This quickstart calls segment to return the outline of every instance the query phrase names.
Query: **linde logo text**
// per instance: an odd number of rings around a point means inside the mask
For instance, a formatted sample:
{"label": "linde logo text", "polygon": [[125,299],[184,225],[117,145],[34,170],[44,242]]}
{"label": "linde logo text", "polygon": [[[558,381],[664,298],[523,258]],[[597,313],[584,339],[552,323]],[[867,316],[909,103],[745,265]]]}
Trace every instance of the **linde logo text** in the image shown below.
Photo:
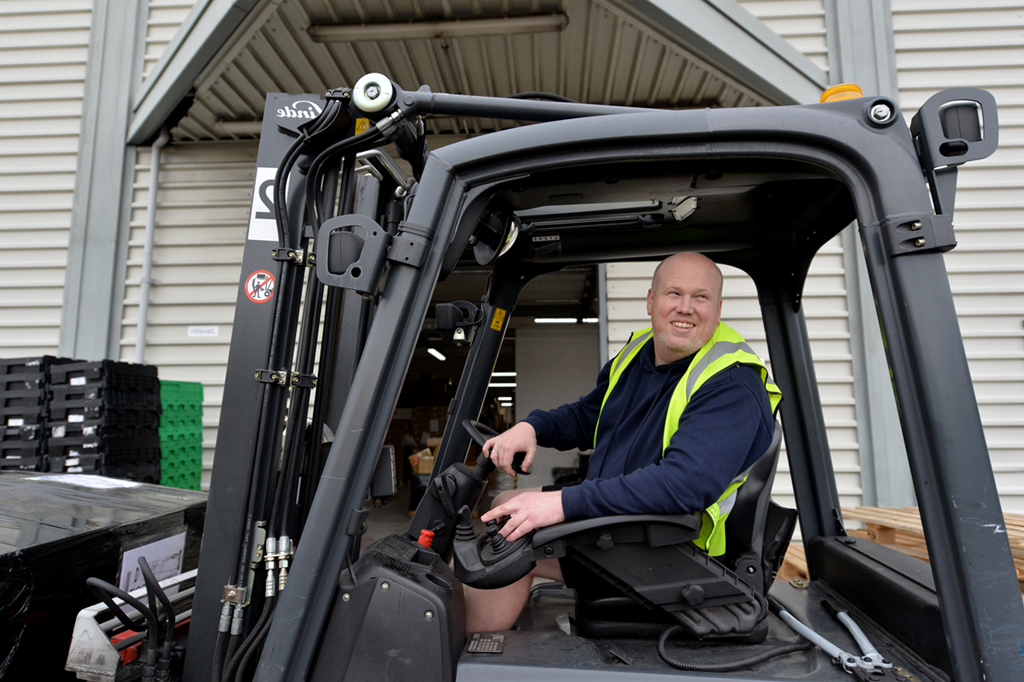
{"label": "linde logo text", "polygon": [[317,103],[310,101],[297,101],[277,110],[277,116],[280,118],[290,118],[313,119],[317,117],[321,112],[321,108]]}

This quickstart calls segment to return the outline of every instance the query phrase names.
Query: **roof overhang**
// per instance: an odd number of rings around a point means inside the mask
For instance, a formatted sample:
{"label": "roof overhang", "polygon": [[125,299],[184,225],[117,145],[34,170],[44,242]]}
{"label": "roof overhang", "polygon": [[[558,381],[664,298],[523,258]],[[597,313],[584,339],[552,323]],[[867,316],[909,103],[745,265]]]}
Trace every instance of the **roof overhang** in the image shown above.
{"label": "roof overhang", "polygon": [[[591,47],[578,71],[590,86],[578,89],[586,101],[675,108],[694,106],[747,106],[814,102],[829,82],[825,72],[733,0],[549,0],[542,9],[558,8],[569,13],[575,37],[532,37],[535,50],[539,40],[586,40],[593,32],[593,43],[607,38],[618,46],[606,60],[602,52]],[[138,91],[127,142],[140,145],[153,138],[192,91],[197,99],[186,123],[175,135],[181,139],[209,139],[234,137],[215,124],[222,120],[258,119],[259,111],[248,100],[296,83],[292,74],[274,74],[274,67],[295,59],[305,73],[315,72],[332,58],[338,62],[375,71],[374,62],[393,63],[389,50],[415,55],[423,46],[392,41],[351,44],[330,48],[312,43],[302,19],[315,22],[319,19],[295,8],[302,0],[282,5],[281,0],[199,0]],[[463,62],[450,71],[463,87],[446,90],[486,95],[512,93],[476,91],[471,69],[488,59],[486,52],[508,44],[509,38],[466,38],[456,46]],[[281,47],[276,60],[261,65],[257,77],[245,63],[266,50],[263,30],[289,35],[292,42]],[[528,67],[512,60],[491,66],[521,72],[512,83],[525,84],[553,65]],[[429,65],[419,64],[407,73],[388,73],[395,81],[432,78]],[[689,73],[704,85],[695,92],[676,84],[672,96],[667,96],[669,78],[681,81]],[[344,82],[312,83],[305,91],[352,85]],[[633,82],[621,93],[607,83],[616,80]],[[352,59],[362,51],[378,55],[372,59]],[[240,71],[245,74],[242,85],[229,79]],[[446,83],[429,82],[437,89],[446,89]],[[425,0],[424,11],[433,11],[432,2]],[[570,49],[559,43],[562,58]],[[680,74],[665,74],[666,70],[679,69]],[[417,87],[421,83],[407,82],[404,87]],[[489,81],[486,89],[501,90]]]}

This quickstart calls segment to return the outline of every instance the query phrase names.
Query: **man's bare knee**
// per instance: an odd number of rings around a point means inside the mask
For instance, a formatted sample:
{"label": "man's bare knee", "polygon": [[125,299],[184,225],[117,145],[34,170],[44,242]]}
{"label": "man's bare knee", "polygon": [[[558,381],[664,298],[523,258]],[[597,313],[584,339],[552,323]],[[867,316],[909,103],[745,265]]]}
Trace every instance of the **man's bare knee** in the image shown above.
{"label": "man's bare knee", "polygon": [[494,508],[521,494],[528,492],[540,492],[542,488],[538,487],[533,488],[510,490],[503,491],[497,495],[492,503],[491,508]]}

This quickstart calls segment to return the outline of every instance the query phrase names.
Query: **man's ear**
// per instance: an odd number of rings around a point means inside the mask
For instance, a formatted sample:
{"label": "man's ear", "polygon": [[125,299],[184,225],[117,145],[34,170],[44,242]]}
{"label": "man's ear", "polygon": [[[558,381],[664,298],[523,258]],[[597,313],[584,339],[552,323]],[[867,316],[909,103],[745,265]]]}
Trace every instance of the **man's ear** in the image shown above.
{"label": "man's ear", "polygon": [[647,306],[646,311],[648,316],[651,316],[652,312],[653,298],[653,290],[649,289],[647,293]]}

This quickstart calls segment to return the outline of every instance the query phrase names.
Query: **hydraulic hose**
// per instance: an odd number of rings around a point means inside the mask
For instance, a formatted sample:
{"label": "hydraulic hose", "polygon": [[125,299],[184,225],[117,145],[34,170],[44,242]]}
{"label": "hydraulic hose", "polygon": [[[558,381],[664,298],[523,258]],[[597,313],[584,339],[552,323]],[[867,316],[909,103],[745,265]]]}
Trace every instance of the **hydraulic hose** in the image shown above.
{"label": "hydraulic hose", "polygon": [[777,647],[760,652],[743,659],[732,661],[685,661],[671,656],[666,649],[666,643],[673,635],[682,630],[682,626],[673,626],[663,632],[658,641],[658,652],[663,661],[674,668],[686,671],[716,673],[732,672],[753,666],[776,657],[796,652],[809,650],[813,645],[808,641]]}
{"label": "hydraulic hose", "polygon": [[161,677],[165,677],[168,673],[169,669],[176,615],[172,602],[160,585],[145,557],[140,557],[138,563],[142,573],[150,603],[150,609],[156,614],[155,598],[159,600],[164,612],[166,620],[163,636],[163,644],[157,674]]}
{"label": "hydraulic hose", "polygon": [[[676,633],[683,630],[682,626],[673,626],[663,632],[658,641],[658,652],[662,659],[669,665],[681,670],[701,672],[731,672],[749,667],[778,656],[810,648],[811,643],[807,642],[779,647],[760,652],[744,659],[728,662],[694,661],[683,661],[669,655],[665,646],[668,640]],[[760,611],[757,621],[758,625],[767,618],[770,610],[768,599],[757,590],[752,590],[753,594],[760,606]]]}
{"label": "hydraulic hose", "polygon": [[111,611],[114,616],[128,629],[135,630],[137,626],[112,599],[116,597],[136,609],[147,621],[148,641],[147,659],[143,669],[143,680],[153,680],[155,675],[155,667],[158,645],[158,621],[154,612],[139,600],[117,587],[95,577],[87,578],[86,584],[103,602]]}
{"label": "hydraulic hose", "polygon": [[264,605],[264,609],[249,635],[242,643],[229,659],[227,665],[224,669],[222,678],[223,682],[230,682],[238,676],[245,667],[251,655],[251,651],[257,650],[259,645],[265,637],[275,609],[275,597],[269,597]]}

